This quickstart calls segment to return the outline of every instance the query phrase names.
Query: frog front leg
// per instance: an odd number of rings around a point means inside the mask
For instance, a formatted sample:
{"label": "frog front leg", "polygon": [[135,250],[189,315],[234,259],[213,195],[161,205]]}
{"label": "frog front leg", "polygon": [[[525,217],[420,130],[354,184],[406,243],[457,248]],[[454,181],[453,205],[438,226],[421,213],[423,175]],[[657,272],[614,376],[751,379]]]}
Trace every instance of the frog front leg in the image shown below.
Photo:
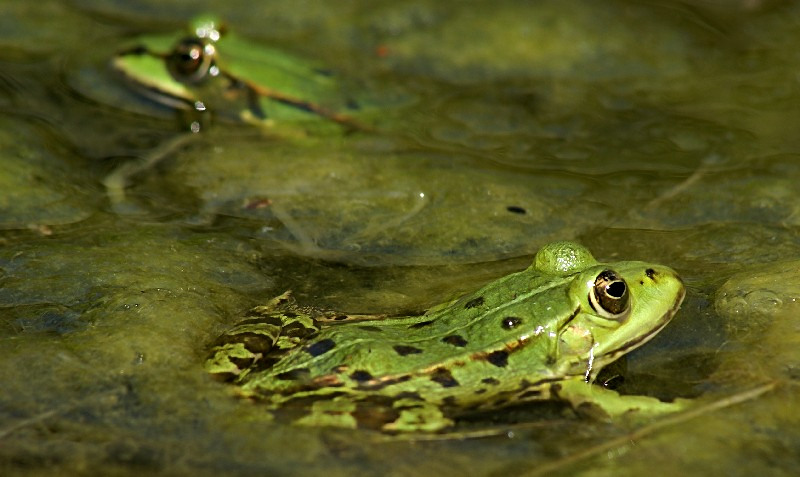
{"label": "frog front leg", "polygon": [[243,319],[216,340],[205,363],[206,370],[214,376],[226,381],[240,379],[252,370],[268,366],[266,357],[295,347],[310,336],[319,331],[319,327],[310,315],[296,311],[290,293],[288,291],[265,304],[252,308],[245,315]]}

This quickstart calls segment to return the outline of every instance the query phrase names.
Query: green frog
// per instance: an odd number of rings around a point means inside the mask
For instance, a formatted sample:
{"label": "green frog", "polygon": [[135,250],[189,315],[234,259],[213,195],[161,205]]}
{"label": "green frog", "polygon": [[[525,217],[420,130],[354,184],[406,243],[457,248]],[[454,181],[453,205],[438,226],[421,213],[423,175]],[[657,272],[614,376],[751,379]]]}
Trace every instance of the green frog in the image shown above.
{"label": "green frog", "polygon": [[350,128],[363,128],[360,124],[343,111],[357,110],[360,104],[344,95],[340,84],[330,70],[273,48],[251,42],[232,33],[214,16],[201,16],[191,22],[187,31],[176,34],[142,36],[136,40],[135,45],[120,52],[111,61],[112,68],[123,76],[132,87],[156,102],[176,109],[201,113],[211,111],[218,115],[261,125],[275,126],[276,121],[306,121],[323,118]]}
{"label": "green frog", "polygon": [[679,308],[685,293],[681,279],[668,267],[635,261],[599,264],[585,247],[572,242],[553,242],[539,249],[531,267],[496,280],[474,292],[435,307],[420,316],[388,317],[339,314],[298,308],[288,292],[250,311],[245,318],[217,341],[205,366],[209,372],[236,385],[239,394],[291,415],[297,424],[317,426],[366,427],[394,433],[444,430],[454,425],[456,416],[470,411],[495,409],[532,400],[563,400],[578,408],[593,408],[609,419],[628,413],[647,415],[675,410],[681,403],[666,403],[647,396],[624,396],[591,383],[603,367],[648,341],[667,324]]}
{"label": "green frog", "polygon": [[228,30],[218,18],[206,15],[193,19],[186,31],[170,34],[142,36],[111,59],[111,68],[134,90],[158,104],[184,113],[189,132],[175,136],[138,160],[123,163],[106,177],[103,182],[114,208],[123,213],[139,210],[127,201],[125,190],[131,177],[148,170],[193,140],[209,121],[209,117],[251,124],[283,139],[307,139],[307,133],[312,132],[330,139],[329,133],[339,135],[344,131],[376,131],[373,127],[353,117],[350,113],[374,111],[375,101],[367,100],[363,91],[356,100],[329,69],[270,47],[247,40]]}

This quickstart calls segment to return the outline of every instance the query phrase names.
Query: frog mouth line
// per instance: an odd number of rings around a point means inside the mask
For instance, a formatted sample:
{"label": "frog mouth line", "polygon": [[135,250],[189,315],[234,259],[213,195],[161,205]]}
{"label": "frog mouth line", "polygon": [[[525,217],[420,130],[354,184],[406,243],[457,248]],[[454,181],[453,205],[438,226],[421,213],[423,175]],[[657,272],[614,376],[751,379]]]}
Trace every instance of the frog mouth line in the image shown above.
{"label": "frog mouth line", "polygon": [[657,334],[670,322],[672,317],[677,313],[683,301],[686,291],[682,290],[680,295],[673,305],[659,320],[658,324],[647,333],[623,344],[617,348],[604,354],[605,362],[612,362],[620,356],[644,344],[651,339]]}

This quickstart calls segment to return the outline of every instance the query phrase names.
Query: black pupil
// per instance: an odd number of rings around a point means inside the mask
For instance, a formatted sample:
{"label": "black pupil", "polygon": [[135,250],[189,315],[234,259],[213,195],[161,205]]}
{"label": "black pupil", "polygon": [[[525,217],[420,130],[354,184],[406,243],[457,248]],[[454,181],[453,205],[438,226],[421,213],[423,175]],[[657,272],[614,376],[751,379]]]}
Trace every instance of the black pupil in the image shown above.
{"label": "black pupil", "polygon": [[610,284],[606,287],[606,291],[609,296],[615,298],[619,298],[623,297],[626,290],[626,286],[624,282],[620,281],[615,281]]}
{"label": "black pupil", "polygon": [[593,293],[589,298],[596,300],[595,304],[605,311],[613,315],[619,315],[625,311],[629,305],[629,293],[626,282],[614,272],[610,270],[605,270],[598,275],[595,281]]}
{"label": "black pupil", "polygon": [[168,68],[175,78],[180,81],[198,81],[205,77],[206,71],[201,70],[210,65],[209,59],[206,55],[204,44],[196,39],[185,39],[178,44],[168,58]]}
{"label": "black pupil", "polygon": [[202,48],[197,45],[192,45],[189,49],[182,52],[178,52],[178,59],[179,67],[183,72],[190,73],[196,70],[198,66],[202,63],[202,59],[203,53]]}

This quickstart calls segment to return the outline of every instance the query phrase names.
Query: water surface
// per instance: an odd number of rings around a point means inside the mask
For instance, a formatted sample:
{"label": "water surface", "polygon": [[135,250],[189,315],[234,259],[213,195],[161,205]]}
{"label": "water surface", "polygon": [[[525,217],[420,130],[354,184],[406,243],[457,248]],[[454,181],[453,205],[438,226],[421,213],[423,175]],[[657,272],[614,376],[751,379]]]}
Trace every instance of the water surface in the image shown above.
{"label": "water surface", "polygon": [[[800,257],[800,142],[796,133],[800,8],[789,2],[703,1],[689,8],[680,2],[407,2],[272,2],[255,8],[251,2],[27,2],[12,0],[0,6],[0,165],[0,469],[2,474],[267,474],[340,475],[481,474],[640,475],[657,467],[664,475],[792,475],[800,448],[797,412]],[[207,345],[249,307],[291,288],[303,304],[356,312],[418,311],[527,265],[540,245],[554,239],[578,239],[603,260],[638,259],[667,264],[678,270],[688,286],[687,301],[671,325],[623,362],[619,392],[698,399],[699,412],[641,428],[626,428],[539,406],[521,406],[463,423],[467,430],[493,430],[493,437],[425,441],[391,440],[363,431],[296,428],[269,420],[260,408],[241,402],[201,371]],[[327,64],[360,94],[383,100],[378,132],[279,135],[220,119],[154,166],[131,177],[124,205],[110,200],[101,181],[118,166],[138,160],[186,130],[179,116],[133,96],[107,68],[107,59],[140,33],[175,31],[199,11],[217,11],[240,35]]]}

